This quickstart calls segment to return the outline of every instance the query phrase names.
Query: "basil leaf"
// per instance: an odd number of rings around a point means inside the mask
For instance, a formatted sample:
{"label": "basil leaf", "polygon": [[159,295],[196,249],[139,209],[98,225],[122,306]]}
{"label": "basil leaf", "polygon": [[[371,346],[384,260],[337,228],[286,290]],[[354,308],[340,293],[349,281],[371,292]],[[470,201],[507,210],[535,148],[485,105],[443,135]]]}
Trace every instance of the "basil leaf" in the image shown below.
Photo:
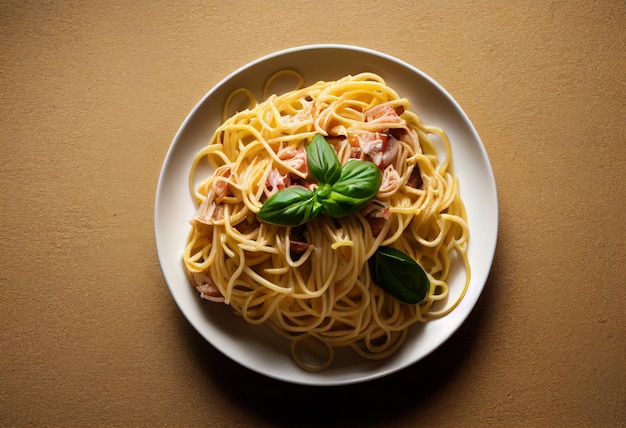
{"label": "basil leaf", "polygon": [[420,265],[408,255],[401,251],[391,247],[385,247],[383,246],[378,248],[374,255],[369,259],[370,272],[374,282],[392,296],[405,303],[414,304],[419,303],[424,300],[428,293],[430,288],[430,282],[426,274]]}
{"label": "basil leaf", "polygon": [[307,158],[307,164],[309,169],[315,178],[322,183],[333,184],[339,179],[341,172],[341,165],[334,150],[322,135],[316,134],[312,141],[306,146]]}
{"label": "basil leaf", "polygon": [[371,162],[358,160],[350,160],[343,166],[339,180],[332,185],[332,190],[330,196],[323,201],[322,212],[333,217],[342,217],[348,215],[361,208],[375,197],[378,192],[382,179],[382,175],[378,167]]}
{"label": "basil leaf", "polygon": [[276,193],[269,198],[263,205],[257,215],[259,219],[266,222],[282,226],[295,226],[300,225],[308,221],[317,215],[320,211],[322,207],[317,198],[314,192],[307,189],[302,186],[291,186]]}
{"label": "basil leaf", "polygon": [[333,191],[327,199],[323,201],[322,208],[323,213],[332,217],[338,218],[346,216],[353,213],[362,206],[359,204],[355,203],[355,199]]}

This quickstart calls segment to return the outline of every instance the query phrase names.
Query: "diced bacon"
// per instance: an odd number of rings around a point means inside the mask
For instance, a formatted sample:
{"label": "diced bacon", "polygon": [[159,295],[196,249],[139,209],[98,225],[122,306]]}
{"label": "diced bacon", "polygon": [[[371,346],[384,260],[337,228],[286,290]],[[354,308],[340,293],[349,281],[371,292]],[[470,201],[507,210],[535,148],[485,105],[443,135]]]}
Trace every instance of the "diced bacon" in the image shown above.
{"label": "diced bacon", "polygon": [[296,170],[301,172],[305,177],[308,173],[307,155],[306,150],[303,146],[296,148],[292,146],[288,146],[278,151],[277,156],[287,165]]}
{"label": "diced bacon", "polygon": [[394,137],[398,140],[402,140],[407,137],[405,136],[408,134],[408,130],[405,126],[400,128],[390,128],[388,132],[390,136]]}
{"label": "diced bacon", "polygon": [[391,164],[395,161],[398,155],[400,145],[398,141],[393,137],[389,136],[387,143],[384,147],[381,155],[381,159],[380,163],[376,163],[381,169],[386,167]]}
{"label": "diced bacon", "polygon": [[[352,156],[351,157],[370,160],[381,169],[383,169],[392,163],[396,159],[399,149],[399,145],[397,140],[386,133],[362,131],[358,131],[353,133],[350,138],[350,144],[352,148]],[[360,157],[355,156],[360,152]]]}
{"label": "diced bacon", "polygon": [[364,132],[359,134],[361,147],[365,154],[371,157],[374,163],[379,164],[380,160],[379,158],[382,154],[386,147],[388,142],[388,135],[377,132],[374,133],[370,132]]}
{"label": "diced bacon", "polygon": [[234,227],[242,234],[248,234],[259,228],[259,223],[256,218],[256,216],[248,216]]}
{"label": "diced bacon", "polygon": [[388,205],[382,202],[375,200],[373,200],[364,207],[361,211],[362,214],[367,217],[377,218],[381,218],[390,219],[390,210]]}
{"label": "diced bacon", "polygon": [[395,193],[399,189],[401,180],[397,171],[393,165],[388,165],[383,171],[381,185],[380,184],[378,195],[383,195],[386,197],[388,197]]}
{"label": "diced bacon", "polygon": [[387,124],[398,124],[403,123],[403,119],[399,116],[404,112],[404,106],[399,106],[395,108],[387,104],[380,104],[364,112],[364,118],[366,122],[379,122]]}
{"label": "diced bacon", "polygon": [[307,230],[305,226],[300,226],[296,227],[292,227],[290,231],[289,239],[290,245],[290,252],[292,259],[298,259],[304,254],[311,244],[310,243],[310,239]]}
{"label": "diced bacon", "polygon": [[304,254],[310,245],[309,243],[296,241],[290,241],[290,253],[292,258],[295,259],[299,258],[302,254]]}
{"label": "diced bacon", "polygon": [[[213,188],[214,186],[216,196],[219,198],[226,196],[230,191],[228,182],[224,180],[219,179],[214,181]],[[215,176],[220,177],[228,178],[231,176],[231,172],[230,168],[221,168],[216,169]]]}
{"label": "diced bacon", "polygon": [[273,168],[268,176],[266,186],[270,195],[276,192],[299,182],[307,177],[308,173],[307,154],[304,146],[299,147],[287,146],[278,151],[277,155],[285,164],[299,173],[289,172],[284,174],[277,168]]}
{"label": "diced bacon", "polygon": [[196,285],[195,284],[195,288],[200,294],[201,298],[211,301],[216,302],[223,302],[224,298],[218,288],[207,274],[201,273],[197,273],[193,275],[193,281]]}
{"label": "diced bacon", "polygon": [[351,151],[350,152],[350,158],[353,159],[358,159],[363,160],[364,157],[362,149],[358,138],[353,134],[348,139],[348,143],[349,141]]}
{"label": "diced bacon", "polygon": [[314,180],[305,179],[298,177],[291,176],[291,179],[290,186],[301,186],[307,189],[307,190],[314,191],[318,187],[318,183],[313,179]]}
{"label": "diced bacon", "polygon": [[423,185],[423,178],[422,180],[420,169],[418,164],[416,164],[411,172],[411,173],[407,182],[407,186],[418,189],[421,189]]}
{"label": "diced bacon", "polygon": [[382,203],[375,200],[367,205],[361,212],[369,222],[373,237],[377,237],[380,233],[384,225],[391,215],[388,205]]}
{"label": "diced bacon", "polygon": [[273,168],[270,172],[267,179],[266,186],[270,192],[272,194],[287,187],[291,184],[289,174],[281,174],[277,168]]}
{"label": "diced bacon", "polygon": [[201,203],[196,212],[194,219],[199,222],[208,225],[214,224],[215,220],[221,219],[223,216],[223,209],[222,205],[215,202],[215,196],[216,198],[215,190],[211,189],[205,200]]}
{"label": "diced bacon", "polygon": [[197,285],[196,288],[197,291],[200,292],[202,298],[208,299],[216,297],[222,297],[222,296],[219,290],[215,285],[211,283],[212,284],[207,284]]}

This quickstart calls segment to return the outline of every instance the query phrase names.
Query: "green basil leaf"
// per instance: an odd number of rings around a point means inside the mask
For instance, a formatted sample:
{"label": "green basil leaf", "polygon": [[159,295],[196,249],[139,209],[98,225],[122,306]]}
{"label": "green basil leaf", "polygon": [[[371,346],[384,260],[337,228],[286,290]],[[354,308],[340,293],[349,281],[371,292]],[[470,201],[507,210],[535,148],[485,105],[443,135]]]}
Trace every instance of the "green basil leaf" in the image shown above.
{"label": "green basil leaf", "polygon": [[358,210],[374,198],[378,192],[382,179],[382,175],[378,167],[371,162],[358,160],[350,160],[343,166],[339,180],[332,185],[332,190],[330,196],[323,201],[322,212],[333,217],[342,217],[350,214]]}
{"label": "green basil leaf", "polygon": [[425,272],[419,264],[409,256],[403,252],[394,248],[382,246],[378,248],[374,255],[369,260],[370,273],[374,282],[388,293],[399,300],[406,303],[413,304],[419,303],[424,300],[428,293],[430,288],[430,282]]}
{"label": "green basil leaf", "polygon": [[332,191],[329,197],[322,201],[322,211],[323,213],[332,217],[338,218],[346,216],[358,210],[362,205],[358,203],[355,199],[349,196],[346,196],[340,193]]}
{"label": "green basil leaf", "polygon": [[316,179],[323,183],[333,184],[339,179],[341,172],[341,165],[334,150],[322,135],[316,134],[310,143],[306,146],[308,168]]}
{"label": "green basil leaf", "polygon": [[263,205],[257,215],[260,220],[270,223],[282,226],[295,226],[303,224],[316,216],[320,211],[322,207],[317,198],[314,192],[307,189],[302,186],[291,186],[276,193],[269,198]]}
{"label": "green basil leaf", "polygon": [[347,162],[343,167],[338,181],[332,185],[333,190],[339,193],[358,199],[366,199],[371,200],[378,192],[382,179],[382,174],[379,168],[371,162],[353,159]]}

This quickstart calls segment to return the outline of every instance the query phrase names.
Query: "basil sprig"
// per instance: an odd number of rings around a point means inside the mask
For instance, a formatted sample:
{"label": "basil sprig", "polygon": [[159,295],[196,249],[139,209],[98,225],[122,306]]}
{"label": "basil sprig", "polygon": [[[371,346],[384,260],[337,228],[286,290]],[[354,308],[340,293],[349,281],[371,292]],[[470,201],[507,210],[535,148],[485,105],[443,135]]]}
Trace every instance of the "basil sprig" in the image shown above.
{"label": "basil sprig", "polygon": [[385,246],[380,246],[369,260],[370,271],[373,281],[379,286],[394,297],[405,303],[414,304],[419,303],[424,300],[428,293],[430,288],[430,282],[425,272],[417,262],[405,253],[397,249]]}
{"label": "basil sprig", "polygon": [[263,205],[257,215],[262,221],[282,226],[296,226],[307,222],[316,216],[321,212],[332,217],[342,217],[350,214],[358,210],[374,198],[378,192],[382,179],[382,175],[378,167],[371,162],[352,159],[342,166],[334,150],[321,134],[317,134],[306,148],[308,167],[314,177],[318,180],[317,187],[313,190],[309,190],[301,186],[292,186],[279,191],[270,197]]}

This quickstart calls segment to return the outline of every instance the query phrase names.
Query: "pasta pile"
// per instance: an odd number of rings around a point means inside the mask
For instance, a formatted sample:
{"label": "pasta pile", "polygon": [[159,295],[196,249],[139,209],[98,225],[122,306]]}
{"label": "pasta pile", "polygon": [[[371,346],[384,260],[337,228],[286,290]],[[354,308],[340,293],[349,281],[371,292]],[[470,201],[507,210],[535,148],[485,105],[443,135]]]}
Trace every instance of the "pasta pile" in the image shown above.
{"label": "pasta pile", "polygon": [[[410,326],[449,313],[464,296],[470,277],[467,249],[469,235],[465,208],[460,196],[458,180],[453,172],[451,147],[445,132],[438,128],[425,126],[417,115],[409,110],[409,101],[400,97],[375,73],[364,73],[327,82],[323,81],[279,95],[271,95],[258,104],[251,98],[251,107],[224,119],[208,143],[195,157],[189,180],[190,189],[198,209],[192,220],[183,259],[189,280],[204,299],[227,304],[249,324],[267,323],[277,332],[292,341],[292,357],[306,370],[322,370],[332,363],[335,348],[349,346],[368,359],[382,359],[392,354],[403,344]],[[382,172],[382,182],[375,199],[353,214],[339,218],[320,215],[300,226],[286,227],[260,221],[256,215],[266,200],[280,190],[295,185],[312,188],[316,185],[307,168],[306,145],[318,133],[333,147],[342,165],[355,158],[374,162]],[[367,263],[380,245],[399,249],[415,260],[427,273],[431,285],[427,297],[418,304],[402,303],[374,283]],[[449,303],[448,277],[454,263],[461,263],[465,273],[465,287],[459,298]],[[326,354],[322,362],[308,362],[300,346],[312,340],[323,344]],[[195,186],[200,163],[212,165],[214,173]],[[445,153],[437,154],[437,142],[445,147]]]}

